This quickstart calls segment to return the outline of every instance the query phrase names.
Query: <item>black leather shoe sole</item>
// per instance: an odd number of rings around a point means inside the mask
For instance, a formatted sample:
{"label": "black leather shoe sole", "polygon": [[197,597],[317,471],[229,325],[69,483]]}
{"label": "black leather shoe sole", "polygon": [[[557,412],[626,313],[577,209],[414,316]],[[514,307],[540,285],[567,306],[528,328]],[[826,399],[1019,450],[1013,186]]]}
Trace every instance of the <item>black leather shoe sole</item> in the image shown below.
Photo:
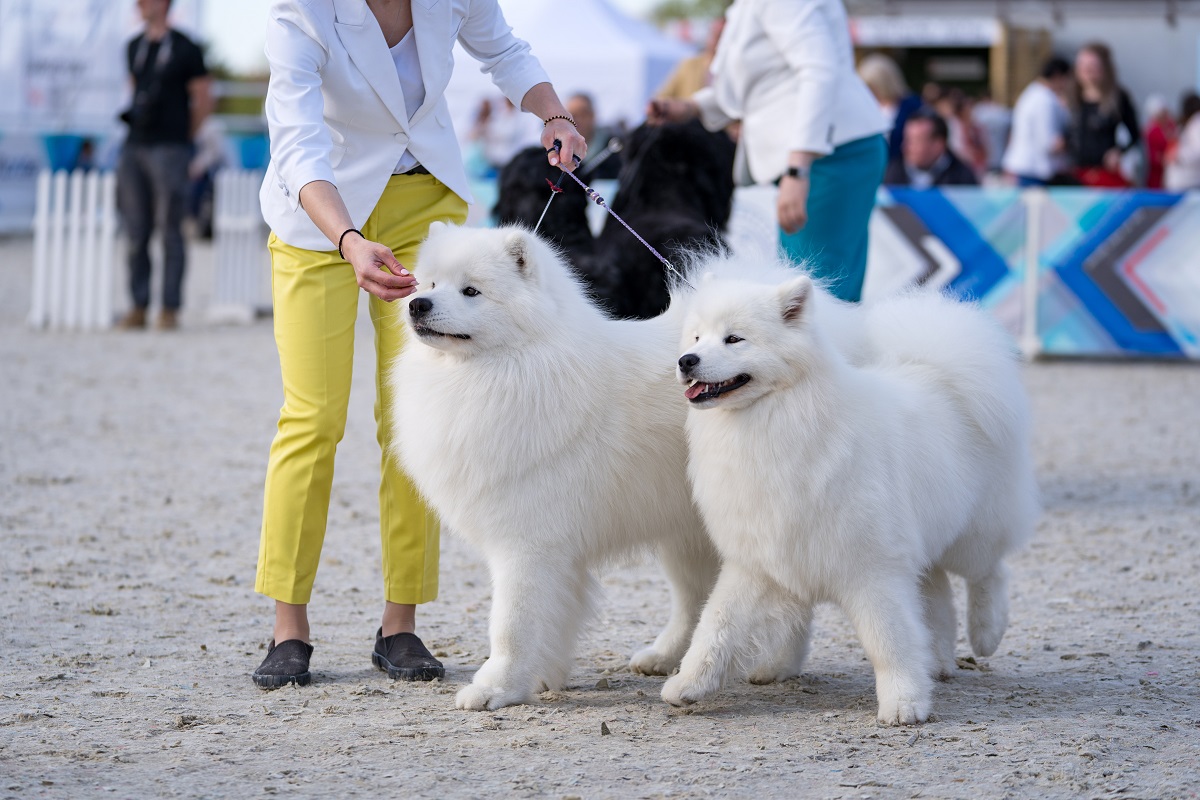
{"label": "black leather shoe sole", "polygon": [[372,652],[372,663],[379,669],[386,672],[391,680],[420,681],[430,681],[444,678],[445,672],[444,667],[402,667],[394,665],[377,652]]}
{"label": "black leather shoe sole", "polygon": [[266,690],[276,689],[294,683],[299,686],[304,686],[310,684],[312,679],[311,672],[306,672],[296,675],[267,675],[253,674],[252,677],[255,684],[260,688]]}

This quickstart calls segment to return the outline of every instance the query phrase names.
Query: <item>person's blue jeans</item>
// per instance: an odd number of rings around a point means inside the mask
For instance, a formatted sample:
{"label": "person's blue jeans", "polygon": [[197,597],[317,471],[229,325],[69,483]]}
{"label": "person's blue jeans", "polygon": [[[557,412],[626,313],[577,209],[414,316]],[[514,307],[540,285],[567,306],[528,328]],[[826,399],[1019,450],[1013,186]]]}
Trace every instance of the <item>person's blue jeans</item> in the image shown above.
{"label": "person's blue jeans", "polygon": [[867,261],[869,221],[886,166],[887,144],[882,135],[874,135],[841,145],[830,154],[814,161],[811,169],[807,225],[795,234],[780,233],[780,246],[785,255],[821,280],[835,296],[848,301],[858,301],[861,296]]}
{"label": "person's blue jeans", "polygon": [[129,243],[129,276],[132,301],[136,307],[144,309],[150,304],[151,260],[149,247],[152,234],[157,227],[162,236],[163,262],[162,304],[164,309],[178,310],[182,303],[182,290],[185,268],[185,246],[182,225],[186,210],[189,185],[188,166],[191,156],[191,145],[184,143],[162,143],[158,144],[126,143],[122,150],[117,173],[118,204]]}

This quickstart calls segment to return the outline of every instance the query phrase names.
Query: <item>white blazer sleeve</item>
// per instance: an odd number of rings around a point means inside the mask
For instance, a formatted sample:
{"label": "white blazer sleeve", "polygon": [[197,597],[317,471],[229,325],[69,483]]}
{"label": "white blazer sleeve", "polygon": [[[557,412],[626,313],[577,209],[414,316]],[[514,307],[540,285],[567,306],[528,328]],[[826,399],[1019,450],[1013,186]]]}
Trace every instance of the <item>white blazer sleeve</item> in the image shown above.
{"label": "white blazer sleeve", "polygon": [[504,18],[496,0],[471,0],[467,17],[458,33],[458,40],[469,55],[481,63],[481,71],[489,75],[496,86],[517,108],[521,108],[524,95],[535,85],[549,81],[549,77],[532,54],[529,44],[515,36]]}
{"label": "white blazer sleeve", "polygon": [[308,183],[319,179],[335,183],[329,156],[332,146],[332,139],[323,118],[324,104],[321,92],[321,69],[327,58],[326,47],[310,20],[297,10],[296,2],[278,1],[273,4],[269,17],[265,51],[270,67],[270,85],[265,104],[272,162],[277,173],[287,187],[293,208],[298,204],[300,190]]}
{"label": "white blazer sleeve", "polygon": [[710,86],[705,86],[692,95],[691,100],[697,104],[702,125],[709,131],[716,131],[724,129],[735,120],[723,112],[717,101],[714,89]]}
{"label": "white blazer sleeve", "polygon": [[836,46],[837,36],[823,3],[808,1],[798,3],[794,0],[764,0],[758,4],[761,26],[772,43],[797,75],[799,86],[796,99],[796,111],[792,123],[789,150],[827,154],[833,151],[832,130],[838,98],[839,78],[839,54]]}

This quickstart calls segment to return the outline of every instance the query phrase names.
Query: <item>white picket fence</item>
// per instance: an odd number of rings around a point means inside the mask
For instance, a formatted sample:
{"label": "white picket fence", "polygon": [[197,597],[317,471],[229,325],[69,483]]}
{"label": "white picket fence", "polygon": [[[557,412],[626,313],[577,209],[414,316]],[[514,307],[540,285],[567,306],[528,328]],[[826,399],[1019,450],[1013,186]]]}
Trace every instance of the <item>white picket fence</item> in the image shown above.
{"label": "white picket fence", "polygon": [[115,258],[117,225],[115,176],[111,172],[79,171],[72,173],[43,171],[38,179],[34,224],[34,255],[32,291],[29,325],[57,330],[96,330],[110,328],[113,322],[113,266]]}
{"label": "white picket fence", "polygon": [[251,319],[259,312],[271,308],[270,273],[270,259],[267,247],[268,229],[261,215],[258,193],[263,177],[263,171],[223,170],[216,175],[214,191],[214,216],[213,220],[215,271],[212,304],[209,310],[210,319]]}
{"label": "white picket fence", "polygon": [[[68,331],[91,331],[111,328],[114,322],[115,266],[125,248],[118,235],[115,173],[95,171],[57,172],[43,171],[38,177],[34,224],[34,258],[29,323],[34,328]],[[271,307],[269,254],[266,245],[268,230],[259,210],[258,193],[262,171],[225,170],[217,174],[214,198],[214,258],[213,283],[207,315],[211,321],[249,321]]]}

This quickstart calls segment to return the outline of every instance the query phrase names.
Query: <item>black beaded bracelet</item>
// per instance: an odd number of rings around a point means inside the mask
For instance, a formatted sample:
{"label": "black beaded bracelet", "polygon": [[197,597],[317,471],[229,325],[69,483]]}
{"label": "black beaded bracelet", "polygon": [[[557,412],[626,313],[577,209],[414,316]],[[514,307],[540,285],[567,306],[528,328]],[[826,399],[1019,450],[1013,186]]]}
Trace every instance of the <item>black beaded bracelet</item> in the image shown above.
{"label": "black beaded bracelet", "polygon": [[575,123],[573,119],[566,115],[555,115],[544,120],[543,127],[546,127],[552,121],[556,119],[560,119],[564,120],[568,122],[575,128]]}
{"label": "black beaded bracelet", "polygon": [[355,233],[366,240],[365,236],[362,232],[355,228],[349,228],[340,235],[338,242],[338,251],[343,260],[347,260],[342,250],[343,241],[345,236],[350,233]]}

